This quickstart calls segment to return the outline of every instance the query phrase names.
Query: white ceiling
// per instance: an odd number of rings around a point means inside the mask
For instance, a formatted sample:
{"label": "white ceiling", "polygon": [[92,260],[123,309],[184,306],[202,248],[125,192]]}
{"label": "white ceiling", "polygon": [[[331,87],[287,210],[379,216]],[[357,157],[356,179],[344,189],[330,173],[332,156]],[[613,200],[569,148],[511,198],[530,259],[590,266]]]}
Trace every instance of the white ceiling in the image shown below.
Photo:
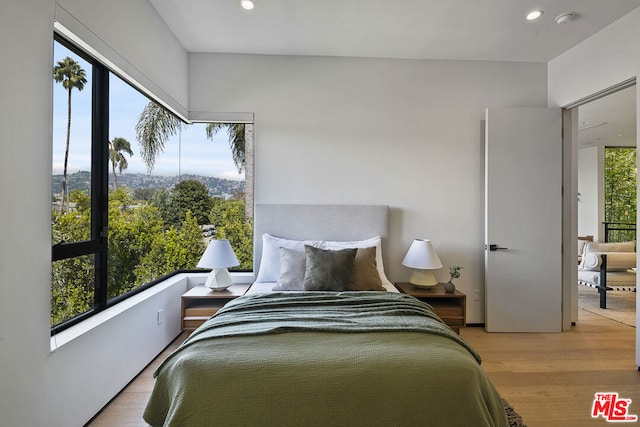
{"label": "white ceiling", "polygon": [[578,107],[579,133],[579,147],[582,148],[596,145],[615,146],[636,146],[636,85]]}
{"label": "white ceiling", "polygon": [[[418,59],[476,60],[538,62],[547,62],[605,27],[640,6],[640,0],[255,0],[255,9],[248,11],[240,8],[240,0],[148,0],[188,52],[247,53],[252,54],[342,56]],[[606,123],[580,132],[580,147],[598,144],[623,145],[622,140],[635,142],[635,87],[580,107],[579,111],[580,121],[602,122]],[[575,20],[567,24],[556,24],[555,17],[566,12],[575,12]],[[536,21],[525,21],[525,15],[533,9],[543,9],[544,15]]]}
{"label": "white ceiling", "polygon": [[[640,6],[640,0],[254,0],[255,8],[251,11],[242,10],[239,0],[149,0],[187,51],[291,55],[310,55],[396,58],[546,62]],[[554,17],[567,12],[576,12],[576,19],[569,24],[557,25]],[[525,15],[533,9],[544,9],[544,15],[536,21],[525,21]]]}

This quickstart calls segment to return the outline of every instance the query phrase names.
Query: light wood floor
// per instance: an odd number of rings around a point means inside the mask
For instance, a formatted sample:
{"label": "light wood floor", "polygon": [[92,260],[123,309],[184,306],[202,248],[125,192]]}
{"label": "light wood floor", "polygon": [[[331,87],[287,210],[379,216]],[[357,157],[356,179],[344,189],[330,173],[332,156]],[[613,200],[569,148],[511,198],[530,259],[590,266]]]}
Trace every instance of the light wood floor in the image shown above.
{"label": "light wood floor", "polygon": [[[528,427],[577,427],[609,425],[603,418],[592,419],[590,415],[595,392],[618,392],[620,397],[631,399],[630,414],[640,415],[640,376],[635,363],[635,328],[580,310],[578,325],[568,332],[555,334],[534,334],[486,333],[483,328],[473,327],[462,329],[460,334],[482,355],[484,368],[503,397],[512,404]],[[92,427],[107,426],[148,426],[140,417],[153,386],[152,372],[169,351],[185,338],[184,333],[124,390],[88,425]]]}

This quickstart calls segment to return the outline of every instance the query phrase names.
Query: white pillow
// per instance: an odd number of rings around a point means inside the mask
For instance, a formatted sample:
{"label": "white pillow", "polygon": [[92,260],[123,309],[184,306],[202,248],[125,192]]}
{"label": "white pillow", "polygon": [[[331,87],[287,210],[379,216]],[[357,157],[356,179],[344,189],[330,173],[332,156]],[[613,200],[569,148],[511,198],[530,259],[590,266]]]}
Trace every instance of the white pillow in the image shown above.
{"label": "white pillow", "polygon": [[365,248],[375,246],[376,248],[376,266],[383,286],[386,285],[393,286],[386,276],[385,274],[382,256],[381,241],[381,236],[376,236],[365,240],[357,241],[326,241],[321,244],[322,249],[337,250],[355,248]]}
{"label": "white pillow", "polygon": [[578,256],[582,256],[584,252],[584,249],[586,245],[588,242],[587,240],[579,239],[578,240]]}
{"label": "white pillow", "polygon": [[276,282],[280,276],[281,272],[280,261],[281,256],[280,251],[281,247],[293,250],[304,252],[304,244],[317,246],[319,242],[286,239],[274,236],[264,233],[261,259],[258,274],[256,278],[256,282]]}
{"label": "white pillow", "polygon": [[588,252],[583,255],[581,262],[579,266],[579,270],[594,271],[599,270],[602,261],[600,257],[597,253],[592,252]]}

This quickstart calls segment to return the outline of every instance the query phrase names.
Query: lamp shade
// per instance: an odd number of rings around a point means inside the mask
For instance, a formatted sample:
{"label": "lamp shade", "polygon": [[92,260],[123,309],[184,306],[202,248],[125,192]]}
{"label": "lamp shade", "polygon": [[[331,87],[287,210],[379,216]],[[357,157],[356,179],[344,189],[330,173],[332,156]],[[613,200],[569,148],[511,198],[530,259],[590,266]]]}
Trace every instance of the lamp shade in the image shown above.
{"label": "lamp shade", "polygon": [[216,291],[224,290],[233,284],[232,278],[227,271],[227,267],[240,265],[228,240],[211,240],[197,265],[200,268],[211,268],[212,270],[209,274],[204,285]]}
{"label": "lamp shade", "polygon": [[437,280],[434,275],[430,270],[442,268],[442,264],[430,240],[424,239],[415,239],[411,245],[402,263],[404,265],[414,270],[409,281],[416,286],[423,287],[431,287],[437,285]]}
{"label": "lamp shade", "polygon": [[424,239],[415,239],[412,243],[402,263],[405,266],[415,269],[435,269],[442,268],[442,264],[430,240]]}
{"label": "lamp shade", "polygon": [[239,265],[239,262],[228,240],[224,239],[219,240],[211,240],[197,265],[200,268],[225,268]]}

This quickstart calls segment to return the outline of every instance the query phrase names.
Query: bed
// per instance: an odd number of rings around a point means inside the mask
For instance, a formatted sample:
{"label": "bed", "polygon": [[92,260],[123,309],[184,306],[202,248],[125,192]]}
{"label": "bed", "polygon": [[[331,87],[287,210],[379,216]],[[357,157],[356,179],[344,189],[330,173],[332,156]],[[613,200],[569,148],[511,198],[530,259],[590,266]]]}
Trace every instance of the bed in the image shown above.
{"label": "bed", "polygon": [[[388,206],[257,205],[255,225],[258,286],[252,292],[229,303],[198,329],[156,369],[154,388],[143,417],[151,426],[379,426],[411,425],[456,426],[507,426],[508,422],[501,398],[480,365],[480,356],[438,318],[430,306],[395,290],[384,274],[383,247],[388,236]],[[355,265],[358,252],[374,252],[376,279],[372,289],[355,289],[355,266],[346,286],[324,285],[326,278],[305,272],[303,283],[312,287],[281,289],[297,282],[278,280],[292,272],[288,265],[270,266],[269,251],[280,252],[282,262],[291,249],[274,251],[267,236],[292,242],[304,242],[305,262],[311,264],[330,255],[333,264],[340,256]],[[373,274],[368,261],[369,278]]]}

